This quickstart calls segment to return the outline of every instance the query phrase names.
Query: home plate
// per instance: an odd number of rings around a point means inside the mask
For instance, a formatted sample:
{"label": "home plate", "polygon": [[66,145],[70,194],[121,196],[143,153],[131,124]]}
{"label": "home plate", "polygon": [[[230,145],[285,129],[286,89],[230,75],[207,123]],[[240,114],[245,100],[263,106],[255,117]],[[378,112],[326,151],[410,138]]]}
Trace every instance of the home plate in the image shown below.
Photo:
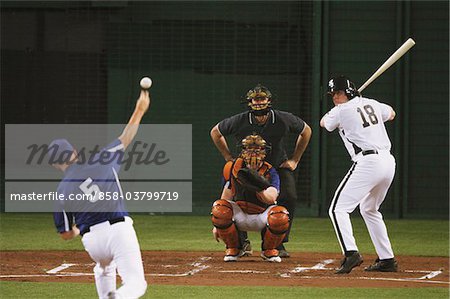
{"label": "home plate", "polygon": [[288,272],[289,273],[284,273],[280,274],[280,277],[287,278],[291,277],[290,273],[300,273],[312,270],[330,270],[330,268],[326,268],[325,266],[334,262],[334,260],[332,259],[327,259],[311,267],[296,267]]}
{"label": "home plate", "polygon": [[63,264],[46,272],[48,274],[55,274],[62,270],[64,270],[72,266],[75,266],[76,264],[67,263],[63,263]]}

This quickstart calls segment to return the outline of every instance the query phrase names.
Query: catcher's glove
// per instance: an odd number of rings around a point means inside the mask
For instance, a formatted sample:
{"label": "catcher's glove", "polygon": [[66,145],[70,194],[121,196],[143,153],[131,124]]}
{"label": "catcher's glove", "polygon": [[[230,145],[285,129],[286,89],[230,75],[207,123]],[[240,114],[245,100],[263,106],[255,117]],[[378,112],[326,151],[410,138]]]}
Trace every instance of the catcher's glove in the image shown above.
{"label": "catcher's glove", "polygon": [[237,178],[238,182],[247,190],[253,192],[260,192],[270,187],[270,185],[269,181],[262,176],[256,171],[252,169],[247,168],[243,168],[238,171]]}

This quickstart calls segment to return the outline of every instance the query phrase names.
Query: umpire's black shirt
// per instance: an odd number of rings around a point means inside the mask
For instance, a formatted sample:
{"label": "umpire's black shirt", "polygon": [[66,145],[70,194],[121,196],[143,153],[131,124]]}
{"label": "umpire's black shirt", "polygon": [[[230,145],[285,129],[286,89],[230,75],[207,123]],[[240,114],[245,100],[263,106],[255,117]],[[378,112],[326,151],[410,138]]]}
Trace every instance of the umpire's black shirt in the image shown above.
{"label": "umpire's black shirt", "polygon": [[267,144],[272,147],[265,160],[277,168],[287,159],[283,138],[290,133],[299,134],[304,130],[305,122],[298,117],[288,112],[276,110],[270,110],[268,120],[263,124],[258,124],[253,114],[249,111],[232,116],[221,121],[218,125],[220,133],[224,136],[234,135],[238,143],[238,144],[247,136],[255,133],[263,137]]}

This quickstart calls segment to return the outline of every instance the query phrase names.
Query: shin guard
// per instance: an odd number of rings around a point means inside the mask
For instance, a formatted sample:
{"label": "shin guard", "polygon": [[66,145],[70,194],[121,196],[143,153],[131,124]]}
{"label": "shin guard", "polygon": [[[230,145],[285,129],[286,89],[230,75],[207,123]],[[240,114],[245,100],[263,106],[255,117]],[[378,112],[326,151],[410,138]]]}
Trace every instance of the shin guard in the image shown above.
{"label": "shin guard", "polygon": [[271,208],[268,214],[267,222],[267,226],[262,233],[263,240],[262,249],[265,250],[271,250],[277,248],[282,242],[289,228],[289,213],[286,208],[280,206],[276,206]]}
{"label": "shin guard", "polygon": [[219,200],[215,201],[212,208],[211,217],[213,225],[217,228],[217,232],[219,236],[219,238],[223,240],[227,248],[236,248],[236,249],[240,247],[239,236],[237,228],[233,221],[233,209],[231,203],[226,200]]}

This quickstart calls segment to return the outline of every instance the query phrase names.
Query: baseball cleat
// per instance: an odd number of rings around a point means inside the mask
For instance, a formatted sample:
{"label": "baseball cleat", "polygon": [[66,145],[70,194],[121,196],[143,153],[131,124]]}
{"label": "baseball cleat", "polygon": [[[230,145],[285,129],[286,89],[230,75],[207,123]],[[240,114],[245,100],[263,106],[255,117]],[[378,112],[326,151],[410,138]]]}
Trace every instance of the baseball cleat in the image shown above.
{"label": "baseball cleat", "polygon": [[272,250],[266,250],[261,252],[261,256],[263,259],[264,260],[270,262],[277,262],[277,263],[281,262],[281,258],[278,255],[278,250],[274,249]]}
{"label": "baseball cleat", "polygon": [[227,262],[234,262],[238,260],[239,259],[239,255],[234,256],[228,255],[227,254],[224,258],[224,261]]}
{"label": "baseball cleat", "polygon": [[242,256],[251,256],[253,253],[252,247],[250,242],[247,238],[243,243],[241,251],[239,255]]}
{"label": "baseball cleat", "polygon": [[398,270],[398,264],[396,260],[394,258],[385,260],[381,260],[377,258],[374,264],[371,265],[366,268],[365,267],[365,271],[374,272],[397,272]]}
{"label": "baseball cleat", "polygon": [[278,256],[282,258],[289,258],[290,256],[289,252],[286,250],[283,244],[281,244],[281,245],[277,247],[278,252]]}
{"label": "baseball cleat", "polygon": [[363,263],[363,259],[359,252],[355,252],[350,256],[344,258],[339,269],[334,273],[339,274],[346,274],[351,272],[353,268],[359,266]]}
{"label": "baseball cleat", "polygon": [[224,257],[224,261],[227,262],[234,262],[238,260],[241,256],[242,251],[237,248],[229,248],[227,249],[226,250],[226,254]]}

